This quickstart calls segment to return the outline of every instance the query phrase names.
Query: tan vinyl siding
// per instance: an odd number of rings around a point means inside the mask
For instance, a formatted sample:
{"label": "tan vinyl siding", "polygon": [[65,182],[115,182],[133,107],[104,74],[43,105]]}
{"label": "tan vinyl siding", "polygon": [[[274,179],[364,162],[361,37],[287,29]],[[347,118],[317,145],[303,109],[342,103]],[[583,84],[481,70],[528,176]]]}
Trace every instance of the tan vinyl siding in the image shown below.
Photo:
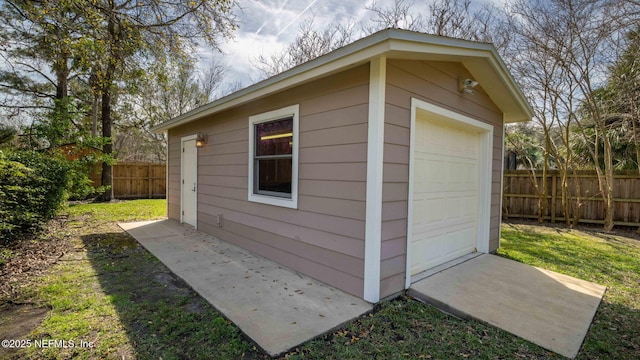
{"label": "tan vinyl siding", "polygon": [[[169,217],[179,220],[180,194],[180,137],[199,132],[207,133],[207,145],[198,150],[198,229],[235,244],[357,296],[363,296],[367,136],[368,66],[361,66],[294,88],[171,130],[169,142]],[[248,171],[248,117],[295,104],[299,104],[299,180],[298,210],[247,201]],[[222,215],[222,228],[217,225],[218,214]]]}
{"label": "tan vinyl siding", "polygon": [[307,195],[320,197],[360,201],[364,201],[366,194],[366,187],[363,187],[361,182],[321,181],[323,180],[306,180],[300,182],[299,189],[299,196]]}
{"label": "tan vinyl siding", "polygon": [[470,75],[460,63],[432,62],[405,60],[389,60],[387,64],[387,86],[385,116],[385,144],[383,194],[382,251],[381,276],[381,298],[397,293],[404,288],[406,263],[406,246],[408,183],[411,97],[414,97],[461,113],[484,122],[494,125],[492,200],[498,203],[492,205],[490,231],[490,249],[496,250],[498,243],[500,176],[502,149],[502,114],[496,106],[479,87],[474,96],[462,96],[458,90],[458,78]]}
{"label": "tan vinyl siding", "polygon": [[383,208],[382,219],[383,222],[387,221],[407,219],[408,203],[406,200],[404,201],[386,202],[385,205],[387,205]]}
{"label": "tan vinyl siding", "polygon": [[305,158],[307,164],[324,163],[358,163],[365,157],[366,159],[367,147],[366,143],[360,143],[354,144],[339,145],[304,148],[300,149],[300,156]]}
{"label": "tan vinyl siding", "polygon": [[[410,110],[388,103],[389,88],[387,83],[387,103],[385,107],[385,133],[383,183],[382,232],[381,267],[381,298],[389,296],[400,291],[404,288],[404,274],[406,267],[406,237],[408,202],[410,119]],[[386,71],[389,72],[389,63]]]}

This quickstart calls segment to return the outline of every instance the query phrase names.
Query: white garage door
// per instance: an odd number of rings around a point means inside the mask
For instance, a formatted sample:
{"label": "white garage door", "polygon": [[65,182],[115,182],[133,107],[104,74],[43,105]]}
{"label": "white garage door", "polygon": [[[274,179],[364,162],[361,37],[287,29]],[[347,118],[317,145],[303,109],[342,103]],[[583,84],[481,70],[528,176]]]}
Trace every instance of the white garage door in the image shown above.
{"label": "white garage door", "polygon": [[451,121],[434,120],[427,116],[416,116],[415,124],[412,216],[411,275],[415,274],[475,251],[478,234],[479,157],[481,138],[479,133]]}

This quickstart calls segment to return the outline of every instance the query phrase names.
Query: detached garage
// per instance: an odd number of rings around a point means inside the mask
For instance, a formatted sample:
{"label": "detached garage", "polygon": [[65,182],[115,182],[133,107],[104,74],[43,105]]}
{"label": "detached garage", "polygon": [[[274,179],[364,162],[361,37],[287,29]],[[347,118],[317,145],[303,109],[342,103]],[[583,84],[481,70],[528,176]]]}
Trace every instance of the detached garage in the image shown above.
{"label": "detached garage", "polygon": [[494,252],[499,245],[503,139],[504,123],[530,120],[532,111],[492,45],[390,29],[375,34],[157,126],[154,131],[168,133],[168,217],[187,224],[373,303],[405,290],[427,270],[476,252]]}

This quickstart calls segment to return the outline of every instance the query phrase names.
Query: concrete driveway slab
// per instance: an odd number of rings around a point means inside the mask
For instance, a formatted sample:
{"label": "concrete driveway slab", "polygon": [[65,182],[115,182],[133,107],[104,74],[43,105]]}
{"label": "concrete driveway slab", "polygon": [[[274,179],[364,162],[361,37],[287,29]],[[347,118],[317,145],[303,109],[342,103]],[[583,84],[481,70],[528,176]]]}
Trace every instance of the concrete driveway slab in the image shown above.
{"label": "concrete driveway slab", "polygon": [[260,347],[271,356],[275,356],[337,327],[372,310],[372,305],[354,296],[329,286],[223,241],[170,220],[118,224],[169,268],[174,273],[179,276],[226,317],[233,322]]}
{"label": "concrete driveway slab", "polygon": [[566,357],[573,358],[577,355],[606,289],[600,285],[489,254],[483,254],[412,284],[410,294],[417,298],[433,304],[448,312],[461,317],[471,317],[498,327]]}

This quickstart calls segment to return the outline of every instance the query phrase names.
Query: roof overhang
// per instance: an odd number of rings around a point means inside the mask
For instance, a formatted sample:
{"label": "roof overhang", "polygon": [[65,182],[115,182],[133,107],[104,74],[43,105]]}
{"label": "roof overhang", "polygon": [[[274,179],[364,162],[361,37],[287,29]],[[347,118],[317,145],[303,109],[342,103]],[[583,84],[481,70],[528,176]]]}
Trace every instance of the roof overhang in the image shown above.
{"label": "roof overhang", "polygon": [[476,81],[480,83],[487,94],[503,113],[504,122],[529,121],[533,115],[533,110],[498,54],[493,45],[396,29],[388,29],[376,33],[310,61],[207,104],[156,126],[150,130],[157,133],[248,103],[256,99],[294,87],[310,81],[336,73],[352,67],[367,63],[372,59],[385,56],[389,59],[406,59],[461,62]]}

